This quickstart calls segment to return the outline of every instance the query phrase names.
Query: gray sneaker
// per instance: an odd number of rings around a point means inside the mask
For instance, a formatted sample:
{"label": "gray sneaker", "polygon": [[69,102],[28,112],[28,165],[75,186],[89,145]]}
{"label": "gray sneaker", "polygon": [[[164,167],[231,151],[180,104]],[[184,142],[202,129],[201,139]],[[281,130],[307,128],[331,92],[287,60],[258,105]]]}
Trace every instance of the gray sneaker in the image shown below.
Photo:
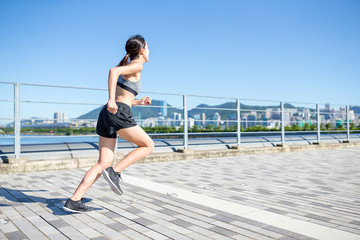
{"label": "gray sneaker", "polygon": [[88,212],[93,210],[93,208],[91,207],[86,206],[81,200],[77,201],[74,201],[69,198],[66,202],[63,208],[65,211],[79,213],[83,213]]}
{"label": "gray sneaker", "polygon": [[119,182],[119,181],[123,179],[121,179],[121,174],[114,171],[113,167],[108,167],[110,168],[104,169],[102,170],[104,178],[106,179],[109,184],[111,188],[116,194],[121,195],[123,194],[123,192],[120,187]]}

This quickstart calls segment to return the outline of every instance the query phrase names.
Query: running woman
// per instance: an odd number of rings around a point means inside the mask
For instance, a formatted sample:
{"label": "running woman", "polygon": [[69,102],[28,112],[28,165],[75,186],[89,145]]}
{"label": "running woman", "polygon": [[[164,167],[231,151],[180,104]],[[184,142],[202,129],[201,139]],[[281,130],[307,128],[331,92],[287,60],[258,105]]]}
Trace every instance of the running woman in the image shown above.
{"label": "running woman", "polygon": [[[85,193],[96,181],[102,174],[109,184],[111,188],[115,193],[120,195],[123,193],[118,182],[121,178],[121,171],[130,165],[145,157],[152,152],[154,148],[154,144],[152,140],[143,129],[136,124],[132,117],[131,111],[131,107],[137,105],[148,105],[152,103],[150,97],[144,97],[139,100],[135,100],[135,96],[139,93],[141,85],[141,72],[143,68],[143,64],[149,60],[149,51],[148,46],[144,38],[140,35],[136,35],[127,40],[125,49],[127,53],[117,67],[110,69],[108,80],[109,99],[107,104],[103,107],[99,115],[96,131],[99,136],[99,160],[93,167],[88,170],[72,197],[67,200],[64,206],[64,210],[72,212],[88,212],[94,209],[86,205],[82,202],[82,198]],[[112,167],[117,135],[124,139],[139,146],[124,157],[122,160]]]}

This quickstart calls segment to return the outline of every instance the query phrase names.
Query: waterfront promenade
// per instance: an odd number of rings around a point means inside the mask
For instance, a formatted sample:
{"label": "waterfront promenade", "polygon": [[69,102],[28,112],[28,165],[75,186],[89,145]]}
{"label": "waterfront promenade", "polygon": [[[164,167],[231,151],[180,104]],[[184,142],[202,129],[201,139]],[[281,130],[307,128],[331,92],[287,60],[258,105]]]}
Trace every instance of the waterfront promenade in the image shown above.
{"label": "waterfront promenade", "polygon": [[103,177],[84,195],[88,205],[94,207],[96,211],[86,214],[69,214],[62,210],[63,203],[75,189],[86,171],[84,168],[0,175],[0,239],[158,239],[279,239],[283,240],[292,239],[360,239],[360,147],[331,150],[312,150],[306,151],[234,156],[221,158],[213,158],[139,164],[134,164],[123,172],[123,197],[112,193]]}

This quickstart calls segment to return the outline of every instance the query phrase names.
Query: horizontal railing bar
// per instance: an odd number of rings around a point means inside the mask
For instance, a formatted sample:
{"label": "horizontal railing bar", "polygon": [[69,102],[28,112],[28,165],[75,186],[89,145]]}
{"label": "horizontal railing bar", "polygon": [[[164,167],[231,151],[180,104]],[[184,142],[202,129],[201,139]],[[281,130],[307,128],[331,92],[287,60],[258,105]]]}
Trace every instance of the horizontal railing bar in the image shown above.
{"label": "horizontal railing bar", "polygon": [[[69,136],[63,135],[65,136],[53,135],[32,135],[34,136],[21,135],[21,138],[51,138],[67,138],[71,137],[72,138],[93,137],[98,137],[98,135],[73,135]],[[231,132],[226,131],[222,132],[192,132],[190,133],[194,135],[197,134],[203,135],[210,134],[218,134],[220,135],[225,133],[228,134],[236,134],[236,132]],[[275,131],[271,130],[267,130],[269,131],[258,131],[254,132],[254,131],[250,132],[246,131],[242,131],[242,133],[246,134],[250,134],[273,133],[280,132],[280,130]],[[171,132],[173,133],[149,133],[147,134],[151,136],[172,135],[183,135],[183,133]],[[286,131],[286,132],[294,134],[294,133],[298,134],[309,133],[316,133],[317,131],[313,130],[315,131]],[[321,132],[325,133],[329,133],[329,132],[333,133],[346,132],[346,130],[321,130]],[[0,135],[3,138],[14,138],[14,136],[2,136]],[[359,132],[360,134],[360,130],[349,130],[353,132]],[[25,145],[27,144],[22,144]]]}
{"label": "horizontal railing bar", "polygon": [[[70,102],[57,102],[41,101],[37,101],[23,100],[19,102],[28,103],[40,103],[49,104],[47,103],[54,104],[64,104],[81,105],[91,105],[98,106],[102,106],[105,104],[88,103]],[[132,107],[165,107],[165,106],[161,106],[157,105],[153,106],[154,105],[135,105]],[[170,106],[166,106],[167,109],[168,108],[172,108],[183,109],[183,107]]]}
{"label": "horizontal railing bar", "polygon": [[69,135],[71,136],[67,135],[21,135],[21,138],[41,138],[45,137],[48,138],[53,137],[57,138],[72,137],[76,138],[87,137],[99,137],[99,135],[94,134],[90,134],[88,135]]}
{"label": "horizontal railing bar", "polygon": [[140,92],[140,94],[143,93],[151,94],[164,95],[170,95],[183,96],[183,94],[173,93],[167,93],[155,92],[151,92],[143,91],[145,92]]}
{"label": "horizontal railing bar", "polygon": [[275,102],[279,103],[282,101],[277,100],[273,100],[259,99],[253,99],[239,98],[240,102],[245,101],[253,101],[268,102]]}
{"label": "horizontal railing bar", "polygon": [[304,107],[284,107],[284,110],[292,109],[299,110],[307,110],[316,112],[316,109],[312,108]]}
{"label": "horizontal railing bar", "polygon": [[146,133],[150,136],[160,136],[165,135],[163,136],[168,135],[184,135],[184,133],[182,132],[175,132],[171,133]]}
{"label": "horizontal railing bar", "polygon": [[16,83],[14,82],[0,82],[0,84],[10,84],[14,85]]}
{"label": "horizontal railing bar", "polygon": [[15,100],[4,99],[0,99],[0,102],[15,102]]}
{"label": "horizontal railing bar", "polygon": [[252,111],[257,112],[261,112],[276,113],[281,113],[280,109],[279,111],[271,111],[263,110],[249,109],[242,109],[239,111],[244,112],[251,112],[249,111],[253,112]]}
{"label": "horizontal railing bar", "polygon": [[201,97],[208,98],[223,99],[229,99],[236,100],[236,98],[225,97],[213,96],[209,96],[197,95],[189,94],[186,96],[195,97]]}
{"label": "horizontal railing bar", "polygon": [[[271,119],[267,120],[245,120],[247,121],[242,120],[240,124],[253,123],[257,123],[268,122],[272,123],[281,122],[281,120],[276,120]],[[293,125],[297,125],[296,123],[310,123],[314,124],[318,122],[316,120],[312,121],[305,120],[307,121],[301,120],[303,121],[283,121],[286,123],[294,123]],[[153,120],[156,122],[167,122],[171,123],[176,122],[183,122],[184,120],[163,119]],[[21,124],[22,128],[28,128],[26,127],[34,128],[34,126],[39,125],[44,125],[45,129],[46,127],[46,123],[42,124],[32,124],[28,126],[25,124]],[[217,122],[217,120],[195,120],[191,118],[188,120],[190,120],[198,122]],[[224,125],[224,123],[229,122],[237,122],[237,120],[234,120],[222,119],[218,122],[224,122],[220,125]],[[148,121],[146,120],[137,120],[138,123],[142,125],[144,121]],[[72,122],[67,121],[65,122],[60,122],[63,123],[67,123],[71,124]],[[89,120],[96,121],[97,119],[85,119],[87,120]],[[158,127],[172,127],[170,126],[155,126]],[[48,123],[48,125],[58,124],[56,123]],[[93,127],[85,127],[84,125],[84,128],[95,128]],[[328,124],[325,122],[320,122],[323,124]],[[79,119],[79,121],[84,120],[84,119]],[[341,124],[346,126],[346,123]],[[198,124],[194,124],[194,125],[199,126]],[[36,120],[40,120],[42,119],[38,119]],[[0,120],[2,120],[1,117]],[[172,126],[175,127],[177,126]],[[78,127],[81,128],[83,127]]]}
{"label": "horizontal railing bar", "polygon": [[[37,119],[31,118],[21,118],[21,120],[33,120],[35,121],[40,120],[44,120],[53,121],[58,119],[41,118],[35,118]],[[67,118],[66,121],[79,121],[92,120],[96,120],[97,122],[98,118],[94,119],[81,119],[71,118]],[[65,121],[64,123],[66,123]]]}
{"label": "horizontal railing bar", "polygon": [[276,120],[248,120],[244,121],[245,120],[241,121],[241,124],[247,123],[251,123],[266,122],[276,122]]}
{"label": "horizontal railing bar", "polygon": [[14,138],[14,136],[3,136],[0,134],[1,139],[6,138]]}
{"label": "horizontal railing bar", "polygon": [[99,106],[103,106],[104,104],[87,103],[82,103],[66,102],[56,102],[40,101],[34,101],[24,100],[19,101],[22,103],[37,103],[54,104],[63,104],[80,105],[90,105]]}
{"label": "horizontal railing bar", "polygon": [[[186,96],[201,97],[209,98],[226,99],[231,99],[235,100],[238,98],[220,97],[216,96],[212,96],[196,95],[190,94]],[[260,101],[275,102],[279,102],[281,101],[273,100],[257,99],[253,99],[239,98],[240,102],[245,100],[246,101]]]}
{"label": "horizontal railing bar", "polygon": [[190,132],[189,130],[189,135],[203,135],[212,134],[216,135],[231,134],[235,134],[238,132],[224,132],[226,131],[222,132]]}
{"label": "horizontal railing bar", "polygon": [[93,90],[108,91],[107,89],[99,88],[89,88],[81,87],[69,86],[57,85],[53,85],[37,84],[21,83],[20,84],[20,85],[33,86],[43,87],[47,87],[64,88],[76,89],[89,90]]}
{"label": "horizontal railing bar", "polygon": [[[289,111],[286,109],[284,109],[284,112],[291,113],[299,113],[299,110],[295,112],[293,111]],[[316,114],[318,112],[315,110],[310,110],[312,111],[308,111],[308,113],[312,114]],[[300,113],[304,111],[300,110]]]}
{"label": "horizontal railing bar", "polygon": [[[92,137],[96,138],[100,136],[96,135],[47,135],[21,135],[21,138],[70,138],[68,137],[75,138]],[[181,132],[172,132],[168,133],[148,133],[148,135],[183,135],[183,133]],[[278,132],[281,130],[280,129],[276,131],[270,129],[267,131],[263,131],[265,130],[252,132],[244,131],[244,133],[263,133],[274,132]],[[208,134],[212,133],[216,134],[229,133],[237,133],[235,132],[231,132],[225,131],[223,132],[192,132],[193,134],[197,133]],[[331,132],[337,133],[342,132],[346,132],[346,130],[322,130],[320,131],[324,133]],[[294,131],[288,130],[285,132],[296,133],[300,133],[317,132],[316,130],[306,131]],[[0,135],[1,138],[14,138],[14,136]],[[360,134],[360,130],[349,130],[353,132],[359,132]]]}
{"label": "horizontal railing bar", "polygon": [[[313,122],[317,122],[317,119],[313,119],[307,118],[309,119],[297,119],[293,121],[290,122],[298,122],[296,121],[303,122],[309,121]],[[290,121],[289,119],[288,121]]]}
{"label": "horizontal railing bar", "polygon": [[261,119],[257,120],[244,120],[242,117],[241,122],[241,123],[250,122],[264,121],[267,122],[279,122],[282,120],[275,119],[261,120],[263,119],[259,120]]}
{"label": "horizontal railing bar", "polygon": [[[291,101],[291,102],[286,101],[286,102],[284,101],[285,104],[290,104],[294,103],[299,104],[317,104],[322,105],[326,105],[329,103],[322,103],[306,102],[295,102]],[[332,104],[330,105],[341,106],[346,106],[346,104]]]}
{"label": "horizontal railing bar", "polygon": [[164,107],[168,108],[183,109],[182,105],[181,107],[173,106],[166,106],[152,105],[135,105],[131,107],[151,107],[166,108]]}
{"label": "horizontal railing bar", "polygon": [[237,111],[236,107],[235,109],[229,108],[207,108],[199,107],[195,107],[190,110],[197,109],[201,109],[216,110],[224,110]]}

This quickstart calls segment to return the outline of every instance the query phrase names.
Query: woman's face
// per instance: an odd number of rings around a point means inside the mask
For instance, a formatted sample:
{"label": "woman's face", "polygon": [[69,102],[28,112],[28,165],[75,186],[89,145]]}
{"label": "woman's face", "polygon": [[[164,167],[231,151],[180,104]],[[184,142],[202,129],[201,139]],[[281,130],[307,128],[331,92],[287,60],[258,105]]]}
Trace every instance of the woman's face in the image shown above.
{"label": "woman's face", "polygon": [[142,51],[144,58],[146,61],[146,62],[149,61],[149,50],[147,42],[146,45],[143,51]]}

